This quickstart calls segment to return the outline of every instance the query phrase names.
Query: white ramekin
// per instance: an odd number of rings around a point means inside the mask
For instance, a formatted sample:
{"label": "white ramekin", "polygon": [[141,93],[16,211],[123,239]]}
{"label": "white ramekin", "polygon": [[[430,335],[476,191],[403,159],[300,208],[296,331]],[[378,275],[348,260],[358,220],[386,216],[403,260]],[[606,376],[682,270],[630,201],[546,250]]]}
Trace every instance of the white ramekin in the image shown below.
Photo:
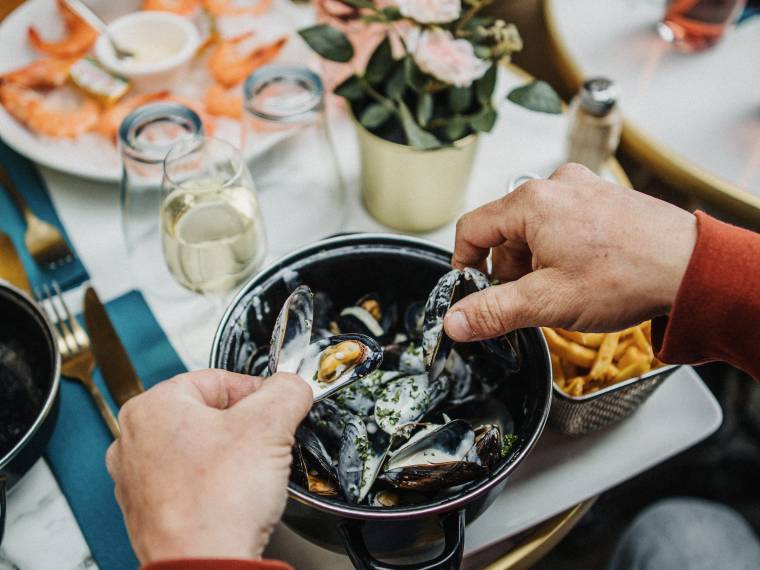
{"label": "white ramekin", "polygon": [[107,37],[101,34],[95,45],[95,54],[100,63],[113,72],[130,80],[134,89],[138,91],[151,91],[171,88],[182,76],[186,70],[199,45],[199,35],[196,27],[189,19],[168,12],[150,11],[138,11],[119,18],[108,24],[109,32],[117,45],[126,49],[136,40],[141,41],[149,38],[154,41],[174,44],[178,47],[170,56],[155,62],[141,63],[117,58]]}

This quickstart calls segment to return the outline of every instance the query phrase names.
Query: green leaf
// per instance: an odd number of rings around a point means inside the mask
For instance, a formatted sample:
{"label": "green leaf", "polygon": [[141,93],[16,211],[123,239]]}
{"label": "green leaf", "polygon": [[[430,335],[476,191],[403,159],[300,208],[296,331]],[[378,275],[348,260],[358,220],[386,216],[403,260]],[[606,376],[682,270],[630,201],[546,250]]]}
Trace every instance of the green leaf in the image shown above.
{"label": "green leaf", "polygon": [[474,16],[465,24],[464,29],[467,30],[473,30],[480,26],[487,28],[493,25],[495,21],[495,18],[486,16]]}
{"label": "green leaf", "polygon": [[375,10],[376,8],[373,3],[369,0],[340,0],[341,3],[357,8],[365,8]]}
{"label": "green leaf", "polygon": [[326,24],[319,24],[311,27],[299,30],[299,34],[314,51],[327,60],[345,63],[349,61],[353,58],[354,52],[353,48],[349,40],[341,31]]}
{"label": "green leaf", "polygon": [[495,110],[491,108],[484,108],[483,110],[471,118],[470,125],[475,131],[482,132],[490,132],[495,124],[497,118],[497,114]]}
{"label": "green leaf", "polygon": [[354,74],[335,87],[334,93],[347,99],[353,101],[360,99],[364,96],[364,91],[359,77]]}
{"label": "green leaf", "polygon": [[475,82],[475,88],[478,100],[484,105],[490,105],[492,96],[495,89],[498,69],[498,66],[495,62],[486,72],[483,77]]}
{"label": "green leaf", "polygon": [[417,103],[416,116],[417,121],[422,127],[426,126],[433,114],[433,98],[431,94],[426,92],[424,92],[419,95]]}
{"label": "green leaf", "polygon": [[392,54],[390,39],[387,35],[384,40],[378,45],[368,61],[364,76],[366,80],[373,84],[381,82],[389,72],[393,66],[394,62]]}
{"label": "green leaf", "polygon": [[401,19],[401,14],[399,8],[395,6],[388,6],[380,10],[386,18],[391,21],[395,21]]}
{"label": "green leaf", "polygon": [[395,100],[401,98],[403,95],[406,87],[405,80],[405,69],[403,64],[397,64],[395,70],[391,75],[385,86],[385,92],[388,97]]}
{"label": "green leaf", "polygon": [[468,126],[468,121],[466,117],[458,116],[454,116],[446,123],[445,131],[448,138],[453,142],[463,137],[467,130]]}
{"label": "green leaf", "polygon": [[528,84],[514,89],[508,94],[507,98],[514,103],[530,110],[552,114],[560,114],[562,111],[561,99],[551,86],[546,82],[539,80],[535,80]]}
{"label": "green leaf", "polygon": [[423,92],[426,83],[426,79],[423,73],[416,64],[410,55],[405,58],[404,63],[405,70],[406,84],[416,92]]}
{"label": "green leaf", "polygon": [[456,114],[464,111],[470,106],[472,99],[472,91],[470,87],[453,87],[448,92],[448,97],[449,105]]}
{"label": "green leaf", "polygon": [[439,148],[443,145],[435,136],[421,128],[415,121],[410,110],[402,100],[398,101],[400,119],[409,145],[420,150],[430,150]]}
{"label": "green leaf", "polygon": [[366,107],[362,113],[360,119],[361,124],[367,128],[372,129],[380,126],[386,122],[392,115],[392,111],[385,106],[379,103],[373,103]]}

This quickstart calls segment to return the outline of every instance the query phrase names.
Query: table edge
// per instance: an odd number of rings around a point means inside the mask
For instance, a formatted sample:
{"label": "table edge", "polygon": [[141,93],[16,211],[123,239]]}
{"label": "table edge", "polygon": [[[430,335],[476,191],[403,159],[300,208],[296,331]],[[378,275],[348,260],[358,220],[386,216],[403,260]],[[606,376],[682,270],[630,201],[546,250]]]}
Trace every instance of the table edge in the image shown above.
{"label": "table edge", "polygon": [[[688,187],[690,192],[734,214],[756,223],[760,222],[760,198],[724,179],[709,173],[685,158],[668,149],[645,134],[629,120],[624,120],[621,148],[637,158],[668,182],[678,187]],[[556,64],[566,88],[575,91],[580,87],[584,76],[578,64],[572,58],[558,29],[556,18],[550,0],[542,0],[542,9],[546,30],[550,55]]]}

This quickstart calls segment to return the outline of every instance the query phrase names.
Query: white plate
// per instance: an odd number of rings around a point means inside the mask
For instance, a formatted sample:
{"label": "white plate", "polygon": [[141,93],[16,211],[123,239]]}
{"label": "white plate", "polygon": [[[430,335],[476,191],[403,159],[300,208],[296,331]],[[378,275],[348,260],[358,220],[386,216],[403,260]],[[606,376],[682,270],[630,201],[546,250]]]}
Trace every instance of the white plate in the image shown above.
{"label": "white plate", "polygon": [[[499,542],[610,488],[662,462],[712,434],[721,425],[722,413],[718,403],[691,367],[682,367],[666,380],[660,388],[629,418],[616,425],[591,435],[580,437],[561,436],[546,429],[537,445],[486,512],[466,528],[465,561],[486,549],[491,549],[495,557],[500,553]],[[266,552],[267,557],[284,560],[302,570],[330,568],[336,570],[353,568],[348,558],[316,547],[280,524],[277,529]]]}
{"label": "white plate", "polygon": [[[121,176],[120,158],[114,145],[94,133],[87,133],[74,139],[53,139],[36,135],[12,117],[0,105],[0,138],[21,154],[42,165],[81,177],[110,182],[117,182]],[[29,25],[34,24],[46,38],[60,33],[61,25],[54,0],[27,0],[0,23],[0,73],[20,67],[40,57],[28,43],[26,36]],[[309,22],[312,17],[309,11],[297,8],[288,0],[276,0],[270,12],[256,23],[267,36],[279,32],[292,32]],[[130,0],[126,2],[112,3],[102,0],[87,2],[107,21],[119,15],[138,8],[141,2]],[[187,85],[180,86],[179,93],[200,101],[208,80],[204,71],[195,68]],[[238,121],[218,117],[215,122],[215,135],[238,145],[240,138]],[[310,54],[297,36],[293,35],[279,59],[289,61],[310,61]],[[264,151],[278,141],[283,135],[258,135],[249,138],[246,145],[246,158]]]}

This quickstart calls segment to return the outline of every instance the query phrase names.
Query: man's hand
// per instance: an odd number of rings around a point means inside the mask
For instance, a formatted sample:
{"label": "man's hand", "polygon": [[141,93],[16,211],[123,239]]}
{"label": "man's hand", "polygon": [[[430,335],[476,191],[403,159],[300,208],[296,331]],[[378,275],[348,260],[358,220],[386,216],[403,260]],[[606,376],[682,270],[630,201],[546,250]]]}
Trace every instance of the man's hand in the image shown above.
{"label": "man's hand", "polygon": [[109,447],[106,459],[108,468],[116,484],[116,498],[123,511],[129,535],[138,558],[144,563],[161,559],[199,557],[259,558],[284,509],[294,431],[312,403],[312,392],[304,381],[291,374],[277,374],[265,380],[218,370],[205,370],[180,375],[161,383],[126,403],[119,414],[122,436]]}
{"label": "man's hand", "polygon": [[487,204],[463,216],[458,222],[453,265],[459,268],[471,266],[485,270],[487,256],[492,252],[492,276],[505,283],[465,298],[451,308],[445,320],[446,333],[456,341],[487,339],[518,328],[532,326],[553,326],[582,331],[612,331],[667,313],[672,305],[696,241],[696,219],[692,214],[667,203],[603,180],[584,167],[576,164],[561,166],[548,180],[528,181],[503,198]]}

